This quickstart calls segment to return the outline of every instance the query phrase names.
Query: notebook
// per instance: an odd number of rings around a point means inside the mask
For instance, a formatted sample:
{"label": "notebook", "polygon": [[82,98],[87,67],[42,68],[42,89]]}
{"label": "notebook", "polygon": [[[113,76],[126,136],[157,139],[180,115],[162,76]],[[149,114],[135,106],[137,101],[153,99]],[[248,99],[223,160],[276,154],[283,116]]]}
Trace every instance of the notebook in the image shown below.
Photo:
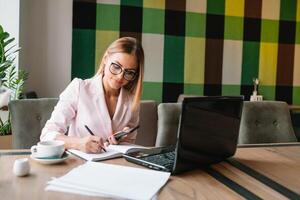
{"label": "notebook", "polygon": [[106,152],[98,153],[99,154],[91,153],[87,153],[74,149],[70,149],[66,151],[87,161],[98,161],[110,159],[120,157],[122,157],[123,154],[130,149],[134,149],[138,148],[140,149],[147,148],[142,146],[131,144],[122,144],[118,145],[110,145],[106,148]]}
{"label": "notebook", "polygon": [[243,97],[209,96],[211,97],[191,97],[183,99],[181,114],[178,128],[176,145],[172,146],[138,150],[138,149],[129,150],[123,156],[127,161],[142,165],[152,169],[171,172],[172,174],[176,174],[196,168],[202,165],[206,165],[219,162],[233,155],[236,151],[243,101]]}

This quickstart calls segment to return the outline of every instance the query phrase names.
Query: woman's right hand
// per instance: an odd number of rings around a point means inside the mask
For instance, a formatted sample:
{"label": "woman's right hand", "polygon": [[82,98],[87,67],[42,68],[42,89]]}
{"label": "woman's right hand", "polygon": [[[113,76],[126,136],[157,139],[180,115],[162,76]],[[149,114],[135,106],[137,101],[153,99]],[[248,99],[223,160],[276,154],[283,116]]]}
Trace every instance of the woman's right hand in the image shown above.
{"label": "woman's right hand", "polygon": [[88,153],[100,153],[104,151],[103,149],[105,148],[104,143],[102,138],[97,136],[85,136],[87,137],[79,138],[78,139],[78,149],[81,151]]}

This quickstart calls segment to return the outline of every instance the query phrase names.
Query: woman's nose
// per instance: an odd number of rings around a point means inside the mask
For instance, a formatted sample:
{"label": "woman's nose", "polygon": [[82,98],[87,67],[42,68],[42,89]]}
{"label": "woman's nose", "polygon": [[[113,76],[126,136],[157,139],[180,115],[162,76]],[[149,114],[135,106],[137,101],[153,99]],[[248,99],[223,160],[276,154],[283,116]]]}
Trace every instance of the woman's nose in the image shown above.
{"label": "woman's nose", "polygon": [[121,73],[117,75],[119,81],[120,80],[124,79],[124,71],[121,72]]}

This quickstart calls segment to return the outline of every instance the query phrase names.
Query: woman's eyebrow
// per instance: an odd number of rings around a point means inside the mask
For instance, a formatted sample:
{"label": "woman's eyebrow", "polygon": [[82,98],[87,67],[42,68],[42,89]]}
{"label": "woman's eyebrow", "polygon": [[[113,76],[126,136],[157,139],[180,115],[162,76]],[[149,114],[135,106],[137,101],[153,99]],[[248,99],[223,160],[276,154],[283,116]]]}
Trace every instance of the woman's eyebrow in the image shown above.
{"label": "woman's eyebrow", "polygon": [[114,63],[120,65],[122,67],[124,66],[117,61],[114,61]]}
{"label": "woman's eyebrow", "polygon": [[[117,64],[123,68],[125,67],[117,61],[113,61],[113,63]],[[128,69],[124,69],[126,70],[130,70],[137,71],[137,69],[135,68],[130,68]]]}

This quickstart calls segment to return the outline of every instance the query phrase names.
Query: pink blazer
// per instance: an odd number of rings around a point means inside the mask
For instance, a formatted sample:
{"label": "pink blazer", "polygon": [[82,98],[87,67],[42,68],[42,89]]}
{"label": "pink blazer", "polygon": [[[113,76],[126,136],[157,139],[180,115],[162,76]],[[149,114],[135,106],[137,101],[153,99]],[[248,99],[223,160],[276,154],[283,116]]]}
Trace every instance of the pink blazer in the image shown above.
{"label": "pink blazer", "polygon": [[[67,128],[69,127],[68,135],[71,136],[83,137],[89,135],[88,131],[85,129],[84,125],[86,125],[93,131],[95,135],[101,136],[105,139],[112,134],[123,129],[125,126],[132,127],[137,125],[139,121],[139,108],[136,113],[131,111],[131,103],[133,100],[133,96],[129,94],[127,90],[121,89],[114,115],[112,119],[110,117],[105,99],[102,81],[102,76],[98,75],[90,79],[83,80],[75,78],[60,95],[59,100],[53,111],[50,119],[46,123],[42,131],[40,138],[42,140],[54,140],[57,134],[63,134],[67,132]],[[136,139],[136,131],[128,136],[129,139]]]}

